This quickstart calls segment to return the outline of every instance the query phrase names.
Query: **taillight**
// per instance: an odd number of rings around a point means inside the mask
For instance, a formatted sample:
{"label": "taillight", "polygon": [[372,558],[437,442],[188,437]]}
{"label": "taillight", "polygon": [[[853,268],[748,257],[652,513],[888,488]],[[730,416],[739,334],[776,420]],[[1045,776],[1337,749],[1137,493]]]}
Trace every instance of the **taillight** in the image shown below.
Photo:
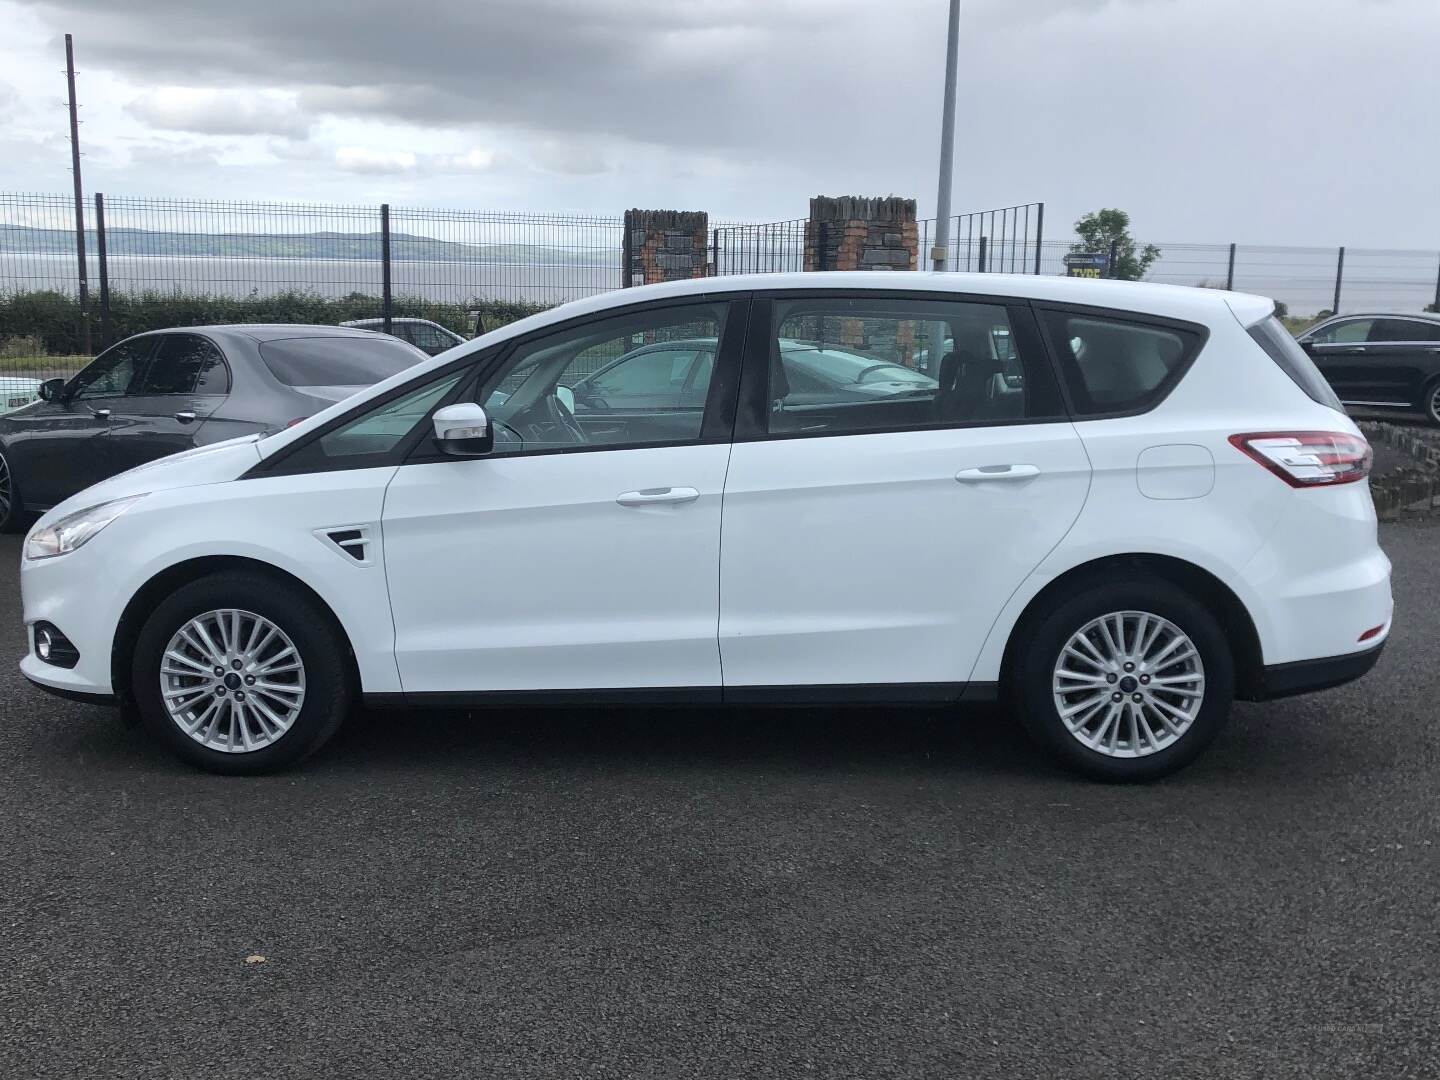
{"label": "taillight", "polygon": [[1345,433],[1308,431],[1304,432],[1271,432],[1230,435],[1229,441],[1238,449],[1292,486],[1298,488],[1335,485],[1361,480],[1369,475],[1373,453],[1365,438]]}

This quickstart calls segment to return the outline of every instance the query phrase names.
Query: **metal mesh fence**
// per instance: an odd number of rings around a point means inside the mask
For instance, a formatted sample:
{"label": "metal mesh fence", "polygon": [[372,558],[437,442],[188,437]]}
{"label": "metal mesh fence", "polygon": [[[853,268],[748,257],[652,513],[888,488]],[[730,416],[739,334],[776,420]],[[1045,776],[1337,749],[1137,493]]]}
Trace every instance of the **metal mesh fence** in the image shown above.
{"label": "metal mesh fence", "polygon": [[[624,218],[349,205],[323,205],[96,196],[84,209],[88,310],[81,312],[73,201],[67,194],[0,194],[0,374],[64,375],[105,344],[146,329],[217,322],[342,322],[359,319],[427,318],[465,336],[474,332],[477,313],[489,328],[545,307],[621,286]],[[1417,311],[1440,303],[1440,250],[1297,247],[1163,242],[1146,280],[1251,291],[1282,301],[1293,316],[1306,317],[1336,308],[1343,311]],[[1062,274],[1073,240],[1044,237],[1042,203],[954,216],[950,223],[946,268],[961,271]],[[756,224],[712,222],[708,272],[721,274],[805,269],[806,219]],[[928,218],[914,225],[919,266],[928,266],[937,221]]]}

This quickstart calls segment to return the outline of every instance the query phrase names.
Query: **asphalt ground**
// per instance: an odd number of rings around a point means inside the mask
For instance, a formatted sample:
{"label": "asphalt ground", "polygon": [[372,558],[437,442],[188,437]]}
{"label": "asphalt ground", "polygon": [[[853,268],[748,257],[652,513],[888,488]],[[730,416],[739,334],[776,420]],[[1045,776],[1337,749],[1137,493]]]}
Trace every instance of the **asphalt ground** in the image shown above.
{"label": "asphalt ground", "polygon": [[1376,671],[1358,684],[1291,701],[1242,706],[1209,753],[1181,775],[1147,787],[1110,787],[1070,777],[1037,755],[1000,710],[961,715],[923,710],[631,710],[359,715],[300,772],[258,779],[217,778],[187,769],[107,710],[58,701],[28,686],[13,668],[24,644],[13,580],[18,538],[0,541],[0,877],[0,1077],[1127,1077],[1437,1077],[1440,1063],[1440,526],[1405,522],[1381,530],[1396,569],[1397,625]]}

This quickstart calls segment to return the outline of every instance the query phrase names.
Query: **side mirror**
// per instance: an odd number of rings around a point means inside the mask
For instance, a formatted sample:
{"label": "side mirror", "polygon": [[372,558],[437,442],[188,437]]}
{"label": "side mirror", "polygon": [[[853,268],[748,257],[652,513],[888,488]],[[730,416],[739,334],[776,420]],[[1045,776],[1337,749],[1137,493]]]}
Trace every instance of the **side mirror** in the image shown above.
{"label": "side mirror", "polygon": [[434,438],[441,451],[452,456],[463,457],[483,456],[493,451],[494,435],[490,420],[482,407],[474,403],[461,403],[439,409],[433,416]]}
{"label": "side mirror", "polygon": [[576,412],[576,396],[574,392],[571,388],[563,386],[557,386],[555,389],[555,394],[558,399],[572,415]]}
{"label": "side mirror", "polygon": [[66,380],[59,378],[53,378],[43,382],[39,388],[38,392],[41,399],[48,402],[57,401],[63,399]]}

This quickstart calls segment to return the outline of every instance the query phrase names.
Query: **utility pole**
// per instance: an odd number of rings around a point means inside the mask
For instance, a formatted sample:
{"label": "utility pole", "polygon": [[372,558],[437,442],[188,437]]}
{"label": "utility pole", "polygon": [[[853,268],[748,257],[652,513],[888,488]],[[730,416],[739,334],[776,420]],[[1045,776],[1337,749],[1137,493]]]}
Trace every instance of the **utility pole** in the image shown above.
{"label": "utility pole", "polygon": [[72,165],[76,240],[78,293],[81,325],[81,342],[83,355],[92,355],[90,328],[88,318],[88,294],[83,197],[78,128],[78,111],[76,97],[72,34],[66,33],[65,38]]}
{"label": "utility pole", "polygon": [[948,255],[953,164],[953,148],[958,55],[959,0],[950,0],[948,28],[948,37],[940,149],[936,231],[931,254],[933,270],[944,270]]}

